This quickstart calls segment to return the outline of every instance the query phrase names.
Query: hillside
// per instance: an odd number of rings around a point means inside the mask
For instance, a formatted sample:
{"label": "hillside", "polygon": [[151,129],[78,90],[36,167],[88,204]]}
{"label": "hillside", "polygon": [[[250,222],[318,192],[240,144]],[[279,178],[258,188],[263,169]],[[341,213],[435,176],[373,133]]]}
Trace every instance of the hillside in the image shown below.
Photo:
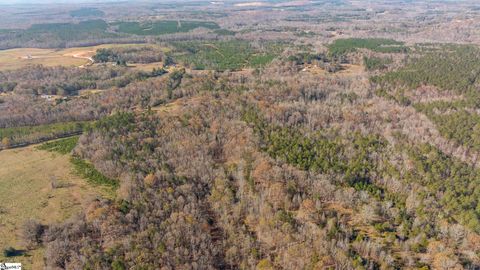
{"label": "hillside", "polygon": [[[480,5],[474,1],[371,1],[368,5],[359,1],[290,1],[224,2],[211,1],[120,2],[57,6],[45,4],[54,11],[14,5],[4,8],[5,22],[0,22],[0,48],[16,48],[0,51],[0,221],[0,261],[22,262],[25,269],[360,269],[480,269],[480,32]],[[37,15],[21,25],[22,9]]]}

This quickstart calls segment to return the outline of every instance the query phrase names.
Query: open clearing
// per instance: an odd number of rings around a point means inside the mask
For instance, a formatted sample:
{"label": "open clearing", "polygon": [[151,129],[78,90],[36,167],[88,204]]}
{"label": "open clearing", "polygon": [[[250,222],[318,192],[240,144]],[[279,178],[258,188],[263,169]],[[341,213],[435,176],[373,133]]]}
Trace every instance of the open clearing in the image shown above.
{"label": "open clearing", "polygon": [[[78,213],[93,199],[99,195],[98,189],[90,185],[83,179],[73,174],[71,164],[69,160],[70,155],[62,155],[36,149],[34,145],[29,147],[0,151],[0,246],[1,250],[0,261],[10,261],[21,262],[25,269],[43,269],[43,249],[28,251],[23,255],[8,259],[3,257],[3,250],[10,246],[18,250],[25,250],[25,246],[21,238],[21,230],[25,221],[29,219],[35,219],[44,224],[50,224],[63,221]],[[51,184],[54,179],[58,186],[54,189]]]}
{"label": "open clearing", "polygon": [[6,50],[0,51],[0,71],[18,69],[31,65],[58,66],[56,65],[69,66],[81,66],[89,63],[90,61],[84,58],[75,58],[73,55],[67,56],[64,50],[43,49],[25,48],[20,49],[16,49]]}
{"label": "open clearing", "polygon": [[95,55],[97,49],[104,48],[124,47],[133,46],[154,46],[156,45],[138,44],[107,44],[88,47],[79,47],[64,49],[47,49],[23,48],[4,50],[0,50],[0,71],[19,69],[31,65],[36,65],[40,64],[46,66],[75,66],[80,67],[91,64],[93,55]]}
{"label": "open clearing", "polygon": [[132,64],[128,64],[128,66],[137,70],[148,72],[152,71],[155,68],[161,68],[164,66],[163,62],[152,62],[154,63],[142,64],[136,63]]}
{"label": "open clearing", "polygon": [[360,65],[350,64],[342,64],[342,70],[338,71],[334,73],[330,73],[328,72],[324,69],[315,65],[307,65],[303,71],[304,72],[309,72],[316,75],[335,75],[341,77],[352,77],[359,76],[365,74],[364,66]]}

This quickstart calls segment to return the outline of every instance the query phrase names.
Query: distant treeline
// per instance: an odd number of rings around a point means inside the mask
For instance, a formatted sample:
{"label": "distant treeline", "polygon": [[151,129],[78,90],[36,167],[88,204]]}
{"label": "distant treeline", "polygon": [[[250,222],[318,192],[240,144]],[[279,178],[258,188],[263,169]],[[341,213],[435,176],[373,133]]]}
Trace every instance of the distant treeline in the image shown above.
{"label": "distant treeline", "polygon": [[[187,33],[198,28],[208,29],[214,36],[225,35],[225,31],[216,33],[216,31],[222,30],[215,22],[201,21],[163,21],[141,22],[119,22],[109,23],[100,19],[94,20],[88,20],[77,23],[57,23],[35,24],[27,29],[0,29],[0,49],[6,49],[22,47],[47,48],[60,48],[101,44],[108,43],[144,43],[150,40],[152,37],[169,34]],[[92,10],[80,10],[72,12],[72,16],[81,17],[86,14],[92,13]]]}

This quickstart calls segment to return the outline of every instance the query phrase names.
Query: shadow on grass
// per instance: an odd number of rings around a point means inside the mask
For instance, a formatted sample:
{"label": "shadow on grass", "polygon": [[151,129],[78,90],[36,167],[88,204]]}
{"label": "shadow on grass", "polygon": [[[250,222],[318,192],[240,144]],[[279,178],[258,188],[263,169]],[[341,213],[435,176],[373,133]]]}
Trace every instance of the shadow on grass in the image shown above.
{"label": "shadow on grass", "polygon": [[11,257],[22,256],[26,254],[26,250],[18,250],[12,247],[7,247],[9,248],[4,249],[3,254],[5,257]]}

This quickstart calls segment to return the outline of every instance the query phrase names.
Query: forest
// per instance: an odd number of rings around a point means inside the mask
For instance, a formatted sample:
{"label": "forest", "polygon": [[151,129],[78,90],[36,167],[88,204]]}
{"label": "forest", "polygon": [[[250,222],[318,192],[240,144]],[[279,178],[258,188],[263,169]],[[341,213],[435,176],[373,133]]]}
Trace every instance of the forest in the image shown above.
{"label": "forest", "polygon": [[404,46],[404,43],[389,39],[368,38],[368,39],[351,38],[349,39],[340,39],[335,41],[329,45],[329,53],[333,55],[342,55],[348,53],[354,52],[358,49],[368,49],[373,51],[387,53],[404,52],[408,49]]}
{"label": "forest", "polygon": [[189,42],[173,43],[174,51],[172,52],[174,59],[193,69],[204,70],[215,70],[219,71],[232,70],[239,70],[243,68],[254,68],[264,66],[271,62],[282,50],[283,44],[274,42],[255,44],[234,40],[236,41],[211,42],[207,43],[197,42]]}
{"label": "forest", "polygon": [[[18,202],[0,204],[0,235],[10,236],[0,240],[0,261],[19,261],[28,269],[308,269],[446,269],[480,269],[480,81],[480,34],[474,27],[480,20],[480,7],[477,2],[421,1],[372,2],[368,6],[360,1],[273,1],[233,2],[185,1],[181,3],[119,2],[51,7],[59,17],[53,21],[46,9],[6,5],[0,29],[0,48],[61,48],[77,46],[71,54],[86,61],[87,65],[29,65],[0,71],[0,158],[6,165],[0,167],[0,196],[7,197],[9,189],[20,188]],[[24,9],[39,15],[24,27],[18,24]],[[24,58],[46,57],[38,53]],[[104,44],[97,47],[80,47],[93,44]]]}
{"label": "forest", "polygon": [[[210,31],[215,35],[224,35],[226,31],[216,33],[215,31],[222,30],[216,23],[207,21],[174,21],[164,20],[148,22],[132,22],[128,21],[108,22],[102,19],[90,19],[77,22],[67,23],[50,23],[34,24],[26,29],[0,29],[0,49],[6,49],[23,47],[24,48],[66,48],[78,46],[89,46],[101,44],[116,43],[148,43],[153,37],[170,34],[185,33],[198,29],[206,29]],[[98,11],[94,10],[76,10],[71,13],[71,17],[99,16]]]}

